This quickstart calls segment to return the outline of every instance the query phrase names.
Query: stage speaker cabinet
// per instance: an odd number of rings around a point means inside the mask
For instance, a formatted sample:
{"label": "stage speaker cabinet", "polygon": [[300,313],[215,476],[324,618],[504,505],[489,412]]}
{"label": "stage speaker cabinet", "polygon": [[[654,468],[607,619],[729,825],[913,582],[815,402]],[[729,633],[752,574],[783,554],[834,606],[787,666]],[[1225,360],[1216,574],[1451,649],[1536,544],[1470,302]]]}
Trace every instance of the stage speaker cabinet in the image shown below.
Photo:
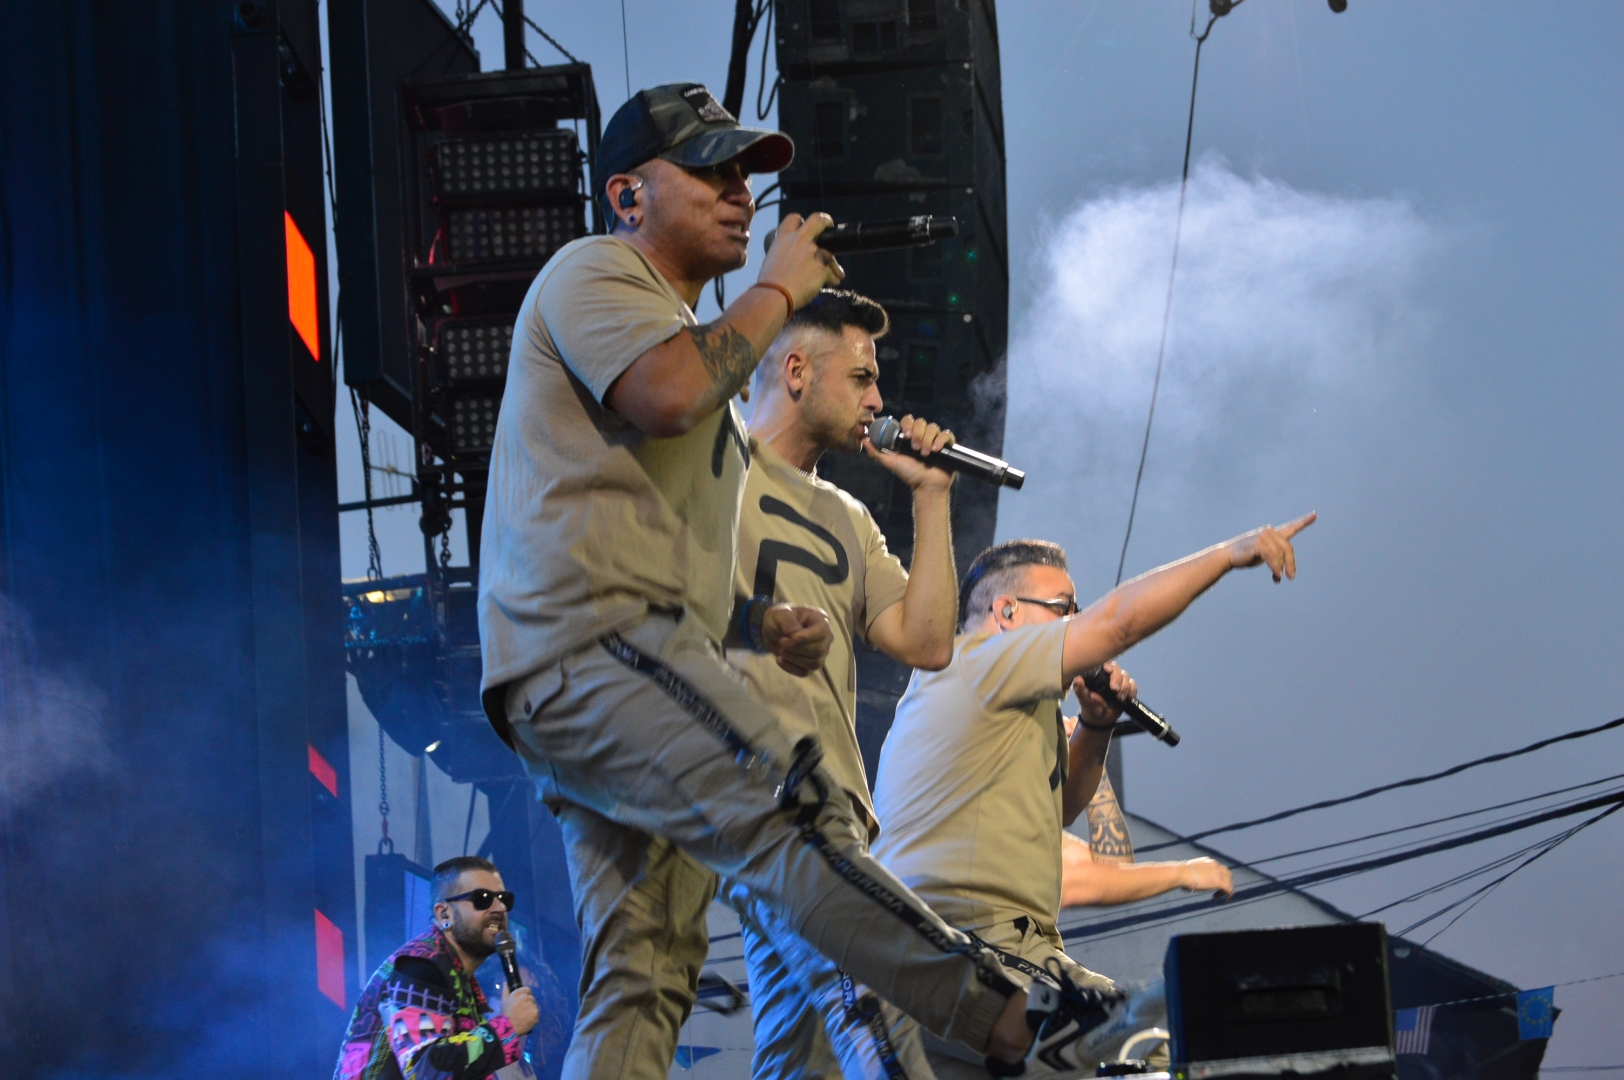
{"label": "stage speaker cabinet", "polygon": [[1349,924],[1180,935],[1170,940],[1164,966],[1174,1076],[1182,1080],[1230,1080],[1281,1076],[1323,1077],[1327,1080],[1392,1080],[1396,1076],[1385,926],[1378,923]]}

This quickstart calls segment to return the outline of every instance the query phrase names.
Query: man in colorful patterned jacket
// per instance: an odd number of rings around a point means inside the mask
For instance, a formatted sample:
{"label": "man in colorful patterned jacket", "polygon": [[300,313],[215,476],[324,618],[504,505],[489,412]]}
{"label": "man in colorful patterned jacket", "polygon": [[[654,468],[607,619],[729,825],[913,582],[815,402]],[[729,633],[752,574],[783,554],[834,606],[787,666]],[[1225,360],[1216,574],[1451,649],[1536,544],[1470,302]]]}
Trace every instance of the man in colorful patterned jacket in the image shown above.
{"label": "man in colorful patterned jacket", "polygon": [[530,987],[522,987],[505,995],[500,1015],[492,1015],[473,971],[495,951],[494,936],[507,928],[507,914],[513,901],[494,865],[483,858],[465,856],[447,860],[434,869],[434,928],[393,952],[370,979],[352,1016],[334,1080],[474,1080],[499,1074],[502,1078],[533,1076],[523,1058],[525,1037],[538,1022],[539,1011]]}

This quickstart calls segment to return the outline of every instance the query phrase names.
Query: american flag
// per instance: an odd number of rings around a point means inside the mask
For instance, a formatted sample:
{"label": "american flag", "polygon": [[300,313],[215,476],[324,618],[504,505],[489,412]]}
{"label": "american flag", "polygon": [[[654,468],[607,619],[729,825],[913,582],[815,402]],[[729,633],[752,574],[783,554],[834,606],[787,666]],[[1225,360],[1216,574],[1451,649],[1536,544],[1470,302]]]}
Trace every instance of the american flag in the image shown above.
{"label": "american flag", "polygon": [[1435,1006],[1421,1007],[1397,1010],[1395,1014],[1395,1054],[1427,1054]]}

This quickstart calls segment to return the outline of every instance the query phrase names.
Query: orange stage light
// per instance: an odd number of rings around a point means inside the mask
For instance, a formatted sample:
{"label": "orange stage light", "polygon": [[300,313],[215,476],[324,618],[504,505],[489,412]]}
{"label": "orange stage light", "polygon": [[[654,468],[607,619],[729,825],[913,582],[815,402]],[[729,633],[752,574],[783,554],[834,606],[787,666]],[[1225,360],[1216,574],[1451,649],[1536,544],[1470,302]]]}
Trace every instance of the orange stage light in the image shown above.
{"label": "orange stage light", "polygon": [[285,212],[285,228],[289,319],[315,361],[320,361],[318,295],[315,258],[311,249],[289,213]]}

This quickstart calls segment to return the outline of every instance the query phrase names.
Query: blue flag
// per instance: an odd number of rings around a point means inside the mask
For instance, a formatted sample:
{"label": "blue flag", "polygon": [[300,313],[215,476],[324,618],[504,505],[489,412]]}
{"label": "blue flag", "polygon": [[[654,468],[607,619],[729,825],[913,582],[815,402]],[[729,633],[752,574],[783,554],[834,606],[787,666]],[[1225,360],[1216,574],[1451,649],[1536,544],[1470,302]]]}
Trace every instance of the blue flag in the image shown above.
{"label": "blue flag", "polygon": [[1554,1017],[1554,986],[1519,992],[1517,1001],[1518,1009],[1519,1039],[1526,1040],[1551,1037],[1553,1033]]}

